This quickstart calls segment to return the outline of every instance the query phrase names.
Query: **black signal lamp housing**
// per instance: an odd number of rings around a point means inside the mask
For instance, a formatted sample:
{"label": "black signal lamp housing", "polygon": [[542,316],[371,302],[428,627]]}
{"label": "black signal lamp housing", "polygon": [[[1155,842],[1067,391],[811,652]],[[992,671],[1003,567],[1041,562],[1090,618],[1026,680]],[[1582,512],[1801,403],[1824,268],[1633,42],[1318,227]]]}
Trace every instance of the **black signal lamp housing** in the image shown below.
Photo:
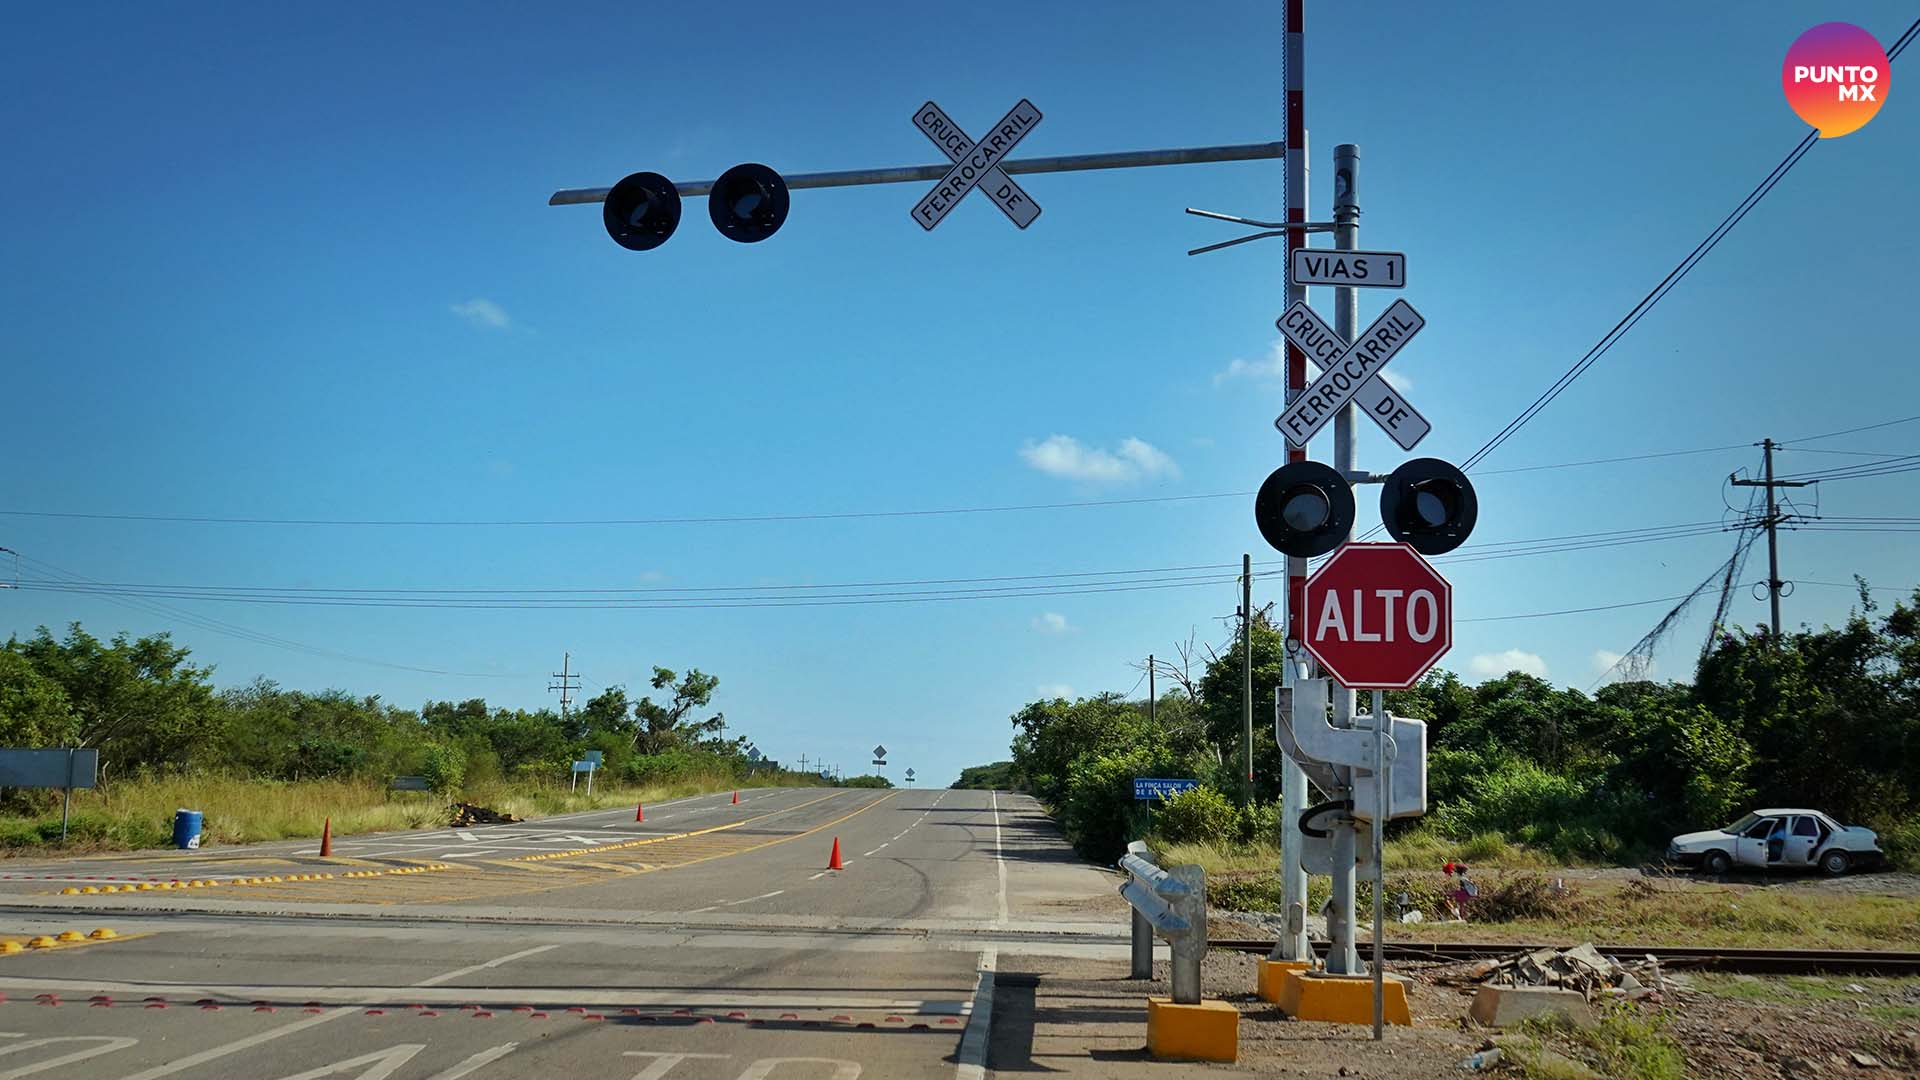
{"label": "black signal lamp housing", "polygon": [[722,235],[737,242],[752,243],[764,240],[773,235],[785,221],[789,210],[789,193],[785,181],[777,172],[762,164],[746,163],[731,167],[714,182],[708,201],[711,220]]}
{"label": "black signal lamp housing", "polygon": [[1326,554],[1343,543],[1351,532],[1355,516],[1355,502],[1350,484],[1329,465],[1311,460],[1290,463],[1272,472],[1259,489],[1255,505],[1255,522],[1263,538],[1275,549],[1290,556],[1313,557]]}
{"label": "black signal lamp housing", "polygon": [[1441,555],[1460,546],[1469,536],[1477,521],[1477,498],[1473,486],[1461,470],[1449,463],[1432,457],[1410,460],[1394,470],[1383,486],[1380,505],[1381,519],[1392,536],[1424,555]]}
{"label": "black signal lamp housing", "polygon": [[681,200],[675,184],[658,173],[642,172],[628,175],[613,186],[603,204],[603,222],[610,237],[624,248],[637,251],[651,250],[663,243],[673,234],[681,218]]}

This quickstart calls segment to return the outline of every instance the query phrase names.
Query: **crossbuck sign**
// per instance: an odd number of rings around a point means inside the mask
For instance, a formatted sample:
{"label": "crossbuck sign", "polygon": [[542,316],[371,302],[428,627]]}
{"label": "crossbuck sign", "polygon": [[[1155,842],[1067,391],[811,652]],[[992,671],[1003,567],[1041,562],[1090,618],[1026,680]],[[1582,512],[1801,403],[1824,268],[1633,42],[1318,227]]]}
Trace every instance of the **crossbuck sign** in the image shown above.
{"label": "crossbuck sign", "polygon": [[954,166],[914,208],[912,217],[930,232],[966,194],[978,186],[1020,229],[1025,229],[1042,211],[1003,171],[998,163],[1042,118],[1040,111],[1024,98],[981,139],[976,142],[959,129],[934,102],[929,101],[915,113],[914,125],[945,152]]}
{"label": "crossbuck sign", "polygon": [[1403,300],[1397,300],[1351,344],[1342,339],[1301,300],[1291,305],[1276,324],[1290,342],[1313,359],[1322,372],[1274,422],[1292,445],[1304,448],[1327,421],[1349,404],[1358,404],[1405,450],[1410,450],[1430,432],[1432,426],[1386,382],[1379,372],[1424,325],[1424,318]]}

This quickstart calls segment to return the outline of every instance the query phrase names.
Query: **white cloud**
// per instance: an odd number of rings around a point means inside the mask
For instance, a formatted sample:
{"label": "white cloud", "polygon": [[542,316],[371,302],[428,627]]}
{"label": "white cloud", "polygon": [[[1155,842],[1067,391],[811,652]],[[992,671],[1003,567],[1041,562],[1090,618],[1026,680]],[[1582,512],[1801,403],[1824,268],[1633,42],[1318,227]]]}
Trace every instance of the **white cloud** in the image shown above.
{"label": "white cloud", "polygon": [[1393,389],[1403,394],[1411,392],[1413,385],[1413,381],[1396,371],[1388,371],[1383,369],[1379,374],[1382,379]]}
{"label": "white cloud", "polygon": [[504,330],[510,328],[512,320],[500,306],[492,301],[484,298],[475,298],[464,302],[451,305],[449,310],[475,326],[488,329]]}
{"label": "white cloud", "polygon": [[1072,436],[1055,434],[1038,443],[1030,441],[1020,450],[1021,457],[1032,467],[1051,476],[1096,483],[1128,483],[1159,476],[1177,477],[1180,471],[1173,459],[1163,451],[1136,437],[1129,437],[1121,441],[1114,451],[1084,445]]}
{"label": "white cloud", "polygon": [[1058,635],[1068,633],[1072,628],[1067,618],[1062,614],[1051,612],[1045,612],[1032,618],[1032,626],[1034,630],[1041,633]]}
{"label": "white cloud", "polygon": [[1236,378],[1271,379],[1285,378],[1285,345],[1283,340],[1277,340],[1271,345],[1266,359],[1249,361],[1243,358],[1234,358],[1227,367],[1214,375],[1213,381],[1216,386]]}
{"label": "white cloud", "polygon": [[1548,671],[1546,663],[1539,655],[1517,649],[1511,649],[1501,652],[1475,655],[1469,662],[1469,671],[1479,678],[1492,678],[1502,676],[1512,671],[1517,671],[1540,678],[1547,678]]}
{"label": "white cloud", "polygon": [[1054,698],[1064,698],[1072,701],[1075,697],[1072,686],[1062,683],[1042,684],[1035,689],[1041,699],[1050,700]]}

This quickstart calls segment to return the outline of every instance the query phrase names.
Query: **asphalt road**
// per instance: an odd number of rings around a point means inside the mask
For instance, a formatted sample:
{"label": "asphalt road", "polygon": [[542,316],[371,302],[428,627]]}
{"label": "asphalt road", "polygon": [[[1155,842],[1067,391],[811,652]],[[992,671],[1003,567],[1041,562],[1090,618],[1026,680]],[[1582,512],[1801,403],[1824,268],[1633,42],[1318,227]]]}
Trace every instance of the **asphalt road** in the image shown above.
{"label": "asphalt road", "polygon": [[[0,953],[0,1080],[22,1077],[445,1080],[564,1075],[649,1080],[827,1080],[979,1076],[999,953],[1121,958],[1125,923],[1112,879],[1077,862],[1029,798],[984,792],[774,789],[692,798],[648,808],[645,824],[623,809],[515,825],[340,839],[324,862],[311,842],[226,850],[9,864],[0,880],[0,941],[74,931],[81,939]],[[825,869],[836,836],[845,868]]]}

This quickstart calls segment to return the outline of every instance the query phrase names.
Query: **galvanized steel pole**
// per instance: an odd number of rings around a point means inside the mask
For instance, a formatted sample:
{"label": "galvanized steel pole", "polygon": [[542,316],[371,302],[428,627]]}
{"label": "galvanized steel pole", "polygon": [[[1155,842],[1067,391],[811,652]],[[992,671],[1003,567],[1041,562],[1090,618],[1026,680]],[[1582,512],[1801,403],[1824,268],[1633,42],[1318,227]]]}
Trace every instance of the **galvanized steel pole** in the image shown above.
{"label": "galvanized steel pole", "polygon": [[1383,1040],[1384,1002],[1384,968],[1383,937],[1385,897],[1384,890],[1384,832],[1389,813],[1389,761],[1387,751],[1391,736],[1391,727],[1385,704],[1384,691],[1375,689],[1372,693],[1372,709],[1376,734],[1375,759],[1376,802],[1372,832],[1373,880],[1373,956],[1372,960],[1373,998],[1372,1036],[1375,1041]]}
{"label": "galvanized steel pole", "polygon": [[1153,975],[1152,963],[1153,949],[1153,929],[1145,914],[1135,908],[1131,913],[1131,965],[1129,978],[1135,980],[1150,980]]}
{"label": "galvanized steel pole", "polygon": [[[1332,879],[1332,901],[1328,931],[1332,944],[1327,955],[1327,972],[1358,975],[1362,969],[1356,947],[1356,895],[1357,831],[1351,812],[1346,821],[1333,825],[1334,865]],[[1359,152],[1354,144],[1339,144],[1334,150],[1334,237],[1336,249],[1349,250],[1356,248],[1359,212],[1355,184]],[[1334,467],[1344,477],[1355,471],[1354,430],[1356,410],[1350,405],[1335,416]],[[1351,287],[1334,288],[1334,330],[1343,340],[1353,341],[1357,322],[1357,290]],[[1334,724],[1351,727],[1355,702],[1355,692],[1336,683],[1333,688]],[[1345,769],[1349,780],[1343,796],[1352,799],[1351,769]]]}

